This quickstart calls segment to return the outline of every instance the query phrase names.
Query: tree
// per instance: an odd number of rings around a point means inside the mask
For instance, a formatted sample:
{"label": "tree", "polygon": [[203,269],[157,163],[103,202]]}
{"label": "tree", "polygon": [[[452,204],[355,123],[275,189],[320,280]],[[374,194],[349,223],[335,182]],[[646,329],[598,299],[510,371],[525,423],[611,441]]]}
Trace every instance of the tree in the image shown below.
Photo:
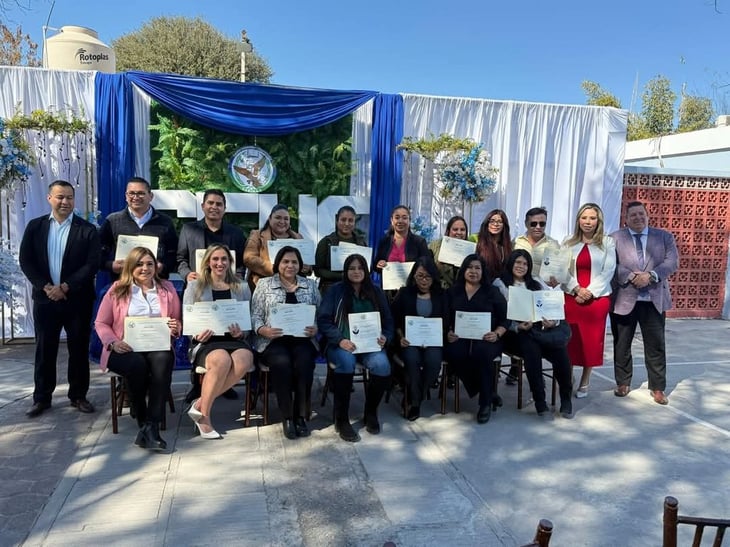
{"label": "tree", "polygon": [[582,82],[581,86],[587,97],[587,105],[622,108],[620,102],[617,97],[601,87],[598,83],[586,80]]}
{"label": "tree", "polygon": [[23,32],[19,25],[13,32],[4,24],[0,22],[0,35],[1,39],[0,48],[0,65],[17,66],[40,66],[41,62],[37,54],[38,45],[32,41],[29,34]]}
{"label": "tree", "polygon": [[[115,51],[118,71],[135,70],[171,73],[236,81],[240,80],[241,52],[245,46],[242,42],[227,37],[201,18],[171,17],[157,17],[144,24],[139,30],[122,36],[112,41],[112,46]],[[246,66],[246,81],[268,83],[273,73],[264,59],[254,52],[245,54]]]}
{"label": "tree", "polygon": [[679,108],[679,120],[677,130],[678,133],[706,129],[714,127],[713,121],[714,117],[714,113],[711,100],[708,98],[683,94]]}
{"label": "tree", "polygon": [[674,109],[674,104],[676,100],[676,94],[671,89],[670,81],[664,76],[658,75],[647,83],[644,91],[642,95],[642,117],[646,126],[646,130],[653,136],[662,136],[671,134],[673,131]]}

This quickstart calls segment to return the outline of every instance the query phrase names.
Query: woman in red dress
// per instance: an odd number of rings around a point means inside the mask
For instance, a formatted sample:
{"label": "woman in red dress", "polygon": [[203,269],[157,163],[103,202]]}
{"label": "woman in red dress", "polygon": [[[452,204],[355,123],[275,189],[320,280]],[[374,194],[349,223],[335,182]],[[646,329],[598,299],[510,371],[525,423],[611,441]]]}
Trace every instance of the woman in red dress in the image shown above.
{"label": "woman in red dress", "polygon": [[572,336],[568,344],[568,352],[572,366],[582,366],[583,370],[576,394],[577,399],[587,397],[592,367],[601,366],[603,362],[606,321],[610,305],[611,283],[616,265],[615,243],[611,237],[604,234],[604,217],[601,209],[596,203],[586,203],[580,207],[576,217],[574,232],[563,244],[571,253],[568,279],[562,286],[566,294],[565,305],[566,320],[571,324]]}

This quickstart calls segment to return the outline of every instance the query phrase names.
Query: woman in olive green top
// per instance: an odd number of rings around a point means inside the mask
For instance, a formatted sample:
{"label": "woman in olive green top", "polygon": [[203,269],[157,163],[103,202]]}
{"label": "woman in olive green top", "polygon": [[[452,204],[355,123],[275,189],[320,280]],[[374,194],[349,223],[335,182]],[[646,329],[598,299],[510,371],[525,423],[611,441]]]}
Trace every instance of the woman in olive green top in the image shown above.
{"label": "woman in olive green top", "polygon": [[330,248],[344,242],[350,243],[361,246],[368,246],[364,235],[355,228],[356,220],[356,213],[353,207],[346,205],[338,210],[335,216],[336,225],[335,231],[320,240],[316,249],[314,271],[316,276],[320,278],[319,287],[320,292],[323,296],[327,289],[336,282],[342,281],[343,275],[341,270],[332,270]]}
{"label": "woman in olive green top", "polygon": [[[442,241],[440,239],[432,242],[429,246],[440,274],[442,288],[447,289],[452,286],[460,267],[449,264],[438,262],[438,258]],[[468,227],[465,219],[458,215],[451,218],[446,225],[445,235],[452,238],[466,240],[468,236]]]}

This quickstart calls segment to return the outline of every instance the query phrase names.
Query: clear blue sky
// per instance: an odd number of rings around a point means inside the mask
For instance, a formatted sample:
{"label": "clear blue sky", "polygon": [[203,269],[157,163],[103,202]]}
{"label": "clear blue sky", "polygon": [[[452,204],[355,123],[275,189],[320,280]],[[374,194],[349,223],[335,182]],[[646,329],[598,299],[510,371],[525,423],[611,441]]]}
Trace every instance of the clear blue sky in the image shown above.
{"label": "clear blue sky", "polygon": [[[362,3],[337,0],[273,0],[253,2],[238,0],[56,0],[49,26],[78,25],[94,28],[105,43],[134,30],[153,17],[167,15],[201,16],[227,36],[237,39],[244,28],[259,54],[266,58],[275,73],[273,84],[341,89],[361,89],[538,102],[584,104],[586,100],[579,84],[589,78],[618,96],[625,108],[630,108],[633,90],[638,76],[638,109],[644,84],[659,73],[669,78],[678,95],[684,83],[687,92],[721,100],[730,107],[730,42],[727,38],[730,21],[730,0],[717,0],[721,13],[716,13],[712,0],[616,0],[612,2],[523,0],[371,0]],[[39,43],[52,0],[20,0],[31,9],[10,11],[3,21],[11,27],[19,24]]]}

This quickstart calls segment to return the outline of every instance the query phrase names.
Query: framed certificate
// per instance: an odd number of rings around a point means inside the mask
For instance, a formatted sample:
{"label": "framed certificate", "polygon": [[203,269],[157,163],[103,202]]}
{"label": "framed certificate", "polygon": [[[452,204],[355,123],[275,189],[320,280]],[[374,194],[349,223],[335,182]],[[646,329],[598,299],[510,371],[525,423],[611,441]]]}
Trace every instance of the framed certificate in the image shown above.
{"label": "framed certificate", "polygon": [[124,324],[124,336],[123,340],[137,352],[160,351],[165,351],[171,349],[171,336],[167,317],[125,317]]}
{"label": "framed certificate", "polygon": [[467,256],[476,252],[476,242],[443,236],[437,261],[460,267]]}
{"label": "framed certificate", "polygon": [[269,316],[270,326],[282,330],[284,335],[289,335],[297,337],[306,337],[304,330],[306,327],[315,325],[315,318],[316,306],[307,304],[275,304],[271,309]]}
{"label": "framed certificate", "polygon": [[482,340],[484,335],[488,332],[492,330],[491,323],[491,312],[476,312],[456,311],[455,318],[454,333],[460,338],[478,340]]}
{"label": "framed certificate", "polygon": [[406,285],[407,279],[414,264],[414,262],[387,262],[382,271],[382,280],[383,290],[396,290]]}
{"label": "framed certificate", "polygon": [[380,312],[365,312],[363,313],[354,313],[348,314],[348,318],[350,334],[350,339],[355,345],[355,354],[376,352],[382,349],[378,343],[378,339],[382,334],[381,330]]}
{"label": "framed certificate", "polygon": [[209,329],[213,331],[214,335],[223,335],[229,331],[229,326],[237,322],[242,331],[251,330],[250,305],[248,301],[224,300],[216,300],[183,305],[183,334],[193,336]]}
{"label": "framed certificate", "polygon": [[359,254],[363,256],[367,262],[369,268],[371,264],[373,248],[369,247],[360,246],[344,242],[342,242],[337,246],[330,246],[330,269],[333,271],[343,271],[344,267],[344,261],[350,256],[354,254]]}
{"label": "framed certificate", "polygon": [[405,338],[412,346],[431,347],[443,347],[443,322],[441,318],[426,318],[418,316],[405,316]]}
{"label": "framed certificate", "polygon": [[155,236],[150,236],[140,235],[136,236],[130,235],[119,235],[117,239],[115,253],[115,260],[124,260],[132,249],[136,247],[144,247],[150,250],[155,257],[157,257],[159,237]]}
{"label": "framed certificate", "polygon": [[272,263],[273,263],[277,254],[282,247],[287,246],[292,246],[300,251],[304,265],[311,265],[315,263],[315,249],[314,242],[310,240],[302,239],[287,238],[287,239],[268,240],[268,247],[269,257]]}

